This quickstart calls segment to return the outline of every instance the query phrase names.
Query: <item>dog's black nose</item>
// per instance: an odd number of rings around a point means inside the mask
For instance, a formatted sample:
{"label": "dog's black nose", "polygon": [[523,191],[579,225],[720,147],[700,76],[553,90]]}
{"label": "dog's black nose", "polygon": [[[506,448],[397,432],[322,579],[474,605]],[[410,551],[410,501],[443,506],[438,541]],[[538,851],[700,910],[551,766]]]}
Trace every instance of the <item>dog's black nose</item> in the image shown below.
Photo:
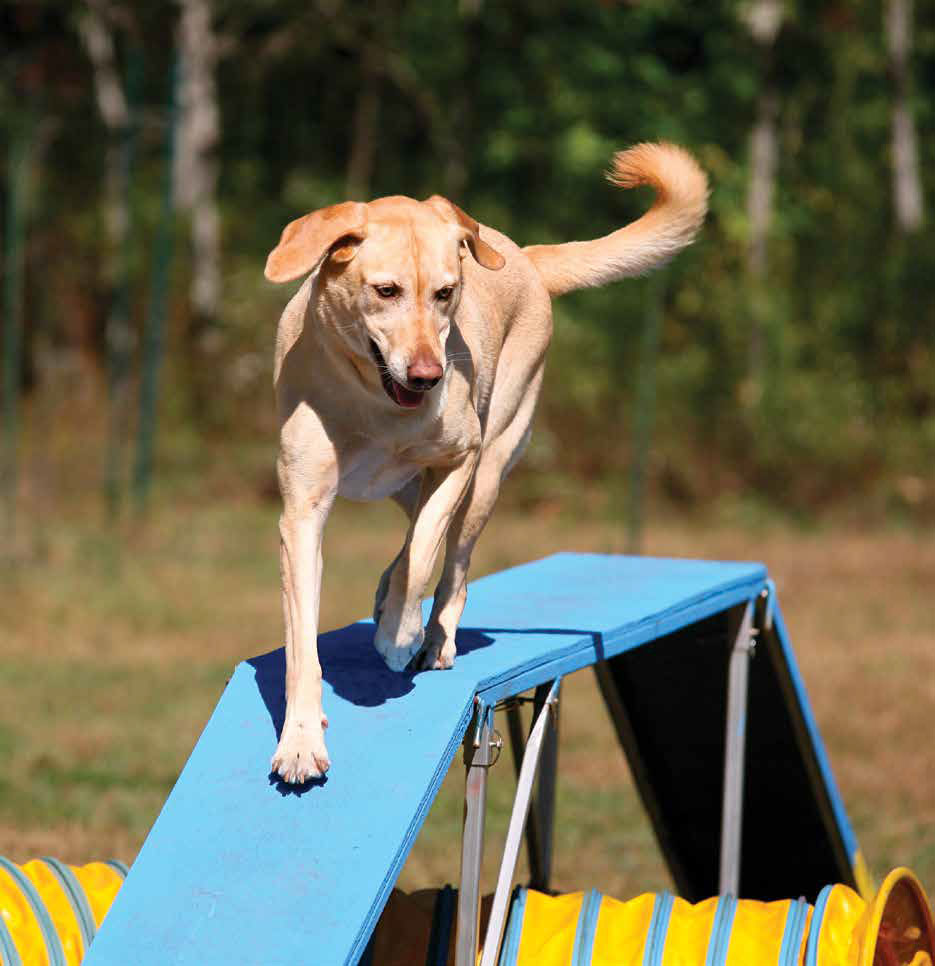
{"label": "dog's black nose", "polygon": [[407,370],[407,380],[410,387],[418,391],[427,391],[436,385],[440,380],[443,374],[442,366],[435,357],[427,352],[419,352],[411,361]]}

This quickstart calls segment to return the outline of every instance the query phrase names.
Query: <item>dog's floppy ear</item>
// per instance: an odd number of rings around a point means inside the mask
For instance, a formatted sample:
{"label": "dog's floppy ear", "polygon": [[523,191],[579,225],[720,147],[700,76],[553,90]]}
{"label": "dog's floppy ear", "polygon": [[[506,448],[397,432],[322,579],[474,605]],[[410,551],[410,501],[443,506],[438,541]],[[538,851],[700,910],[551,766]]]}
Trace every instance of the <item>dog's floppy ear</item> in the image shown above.
{"label": "dog's floppy ear", "polygon": [[[265,278],[278,283],[291,281],[310,272],[330,253],[333,260],[346,262],[353,258],[357,245],[366,237],[367,209],[365,203],[345,202],[310,213],[288,224],[283,231],[279,243],[268,256],[265,269]],[[340,246],[335,244],[346,239],[348,244]]]}
{"label": "dog's floppy ear", "polygon": [[505,260],[497,251],[479,237],[479,224],[456,205],[440,195],[434,195],[425,201],[445,219],[457,223],[464,231],[463,237],[474,258],[482,267],[492,270],[498,270],[504,266]]}

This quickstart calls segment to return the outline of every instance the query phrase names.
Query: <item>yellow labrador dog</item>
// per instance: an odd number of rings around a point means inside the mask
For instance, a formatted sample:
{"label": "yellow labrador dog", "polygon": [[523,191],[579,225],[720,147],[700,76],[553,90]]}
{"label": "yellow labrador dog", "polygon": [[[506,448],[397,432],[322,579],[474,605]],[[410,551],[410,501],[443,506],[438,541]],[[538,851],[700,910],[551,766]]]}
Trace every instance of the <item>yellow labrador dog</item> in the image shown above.
{"label": "yellow labrador dog", "polygon": [[[391,669],[450,669],[455,659],[455,631],[465,605],[467,572],[474,546],[490,515],[501,485],[528,440],[552,329],[550,297],[636,275],[658,266],[692,241],[706,213],[707,181],[687,152],[668,144],[642,144],[616,155],[608,178],[620,188],[649,184],[657,194],[651,209],[634,222],[598,240],[520,248],[504,235],[477,223],[450,201],[436,195],[424,202],[393,196],[366,203],[348,202],[310,213],[288,225],[267,261],[265,277],[277,283],[308,276],[281,316],[277,334],[274,378],[281,429],[277,469],[284,507],[280,522],[281,566],[286,642],[286,713],[272,768],[286,783],[303,783],[329,769],[317,642],[324,524],[336,495],[363,501],[393,496],[410,520],[403,547],[381,578],[375,599],[375,647]],[[423,628],[421,603],[443,544],[444,563],[427,626]]]}

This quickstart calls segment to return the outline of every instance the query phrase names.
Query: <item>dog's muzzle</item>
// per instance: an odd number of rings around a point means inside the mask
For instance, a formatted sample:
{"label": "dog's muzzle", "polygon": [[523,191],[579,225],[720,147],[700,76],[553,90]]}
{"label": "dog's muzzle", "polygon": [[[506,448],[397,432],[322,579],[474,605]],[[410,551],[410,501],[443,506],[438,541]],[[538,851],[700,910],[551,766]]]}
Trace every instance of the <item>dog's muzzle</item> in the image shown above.
{"label": "dog's muzzle", "polygon": [[387,363],[374,340],[369,339],[370,350],[378,369],[384,390],[392,401],[402,408],[415,409],[423,402],[424,394],[437,384],[441,377],[433,378],[418,378],[414,380],[415,385],[411,386],[405,385],[397,381],[391,374]]}

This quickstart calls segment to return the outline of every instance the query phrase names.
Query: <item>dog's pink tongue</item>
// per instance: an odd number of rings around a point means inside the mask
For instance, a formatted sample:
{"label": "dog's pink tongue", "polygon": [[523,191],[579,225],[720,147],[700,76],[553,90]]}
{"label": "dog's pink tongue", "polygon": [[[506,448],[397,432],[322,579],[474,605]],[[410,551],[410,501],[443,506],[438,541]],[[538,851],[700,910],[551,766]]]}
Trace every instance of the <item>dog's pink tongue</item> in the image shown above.
{"label": "dog's pink tongue", "polygon": [[416,408],[421,404],[423,397],[423,393],[411,390],[401,385],[394,380],[392,386],[396,402],[403,408]]}

